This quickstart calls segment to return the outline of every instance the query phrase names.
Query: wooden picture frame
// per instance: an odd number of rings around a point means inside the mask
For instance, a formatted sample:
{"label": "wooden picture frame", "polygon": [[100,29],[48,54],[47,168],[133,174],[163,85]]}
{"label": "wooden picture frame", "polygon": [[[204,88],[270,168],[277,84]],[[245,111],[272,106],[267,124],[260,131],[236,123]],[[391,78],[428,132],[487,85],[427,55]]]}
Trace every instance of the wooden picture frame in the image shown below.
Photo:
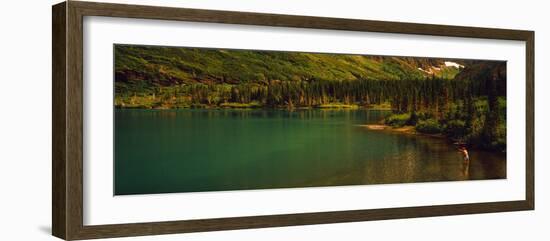
{"label": "wooden picture frame", "polygon": [[[52,188],[52,232],[54,236],[68,240],[179,233],[254,228],[377,220],[499,212],[527,210],[534,210],[534,31],[451,26],[349,19],[250,13],[117,4],[68,1],[53,6],[52,24],[53,28],[52,53],[53,107]],[[525,199],[499,202],[374,209],[309,213],[175,221],[144,223],[101,225],[88,226],[83,224],[83,49],[83,16],[102,16],[124,18],[133,18],[271,26],[374,32],[458,37],[524,41],[526,45],[525,59],[526,63],[526,162]]]}

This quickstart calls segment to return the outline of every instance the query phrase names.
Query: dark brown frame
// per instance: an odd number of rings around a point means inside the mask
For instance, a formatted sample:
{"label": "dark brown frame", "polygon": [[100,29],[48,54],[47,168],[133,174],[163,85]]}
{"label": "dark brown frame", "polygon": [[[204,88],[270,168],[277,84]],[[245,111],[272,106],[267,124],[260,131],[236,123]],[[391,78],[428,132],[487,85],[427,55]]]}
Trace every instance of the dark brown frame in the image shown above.
{"label": "dark brown frame", "polygon": [[[52,127],[53,131],[52,164],[52,234],[63,239],[70,240],[209,231],[299,225],[362,221],[482,213],[528,210],[534,210],[534,32],[530,31],[407,23],[270,14],[206,10],[85,2],[68,1],[52,6],[52,44],[53,114]],[[375,209],[259,216],[126,224],[83,226],[83,97],[83,16],[99,16],[152,19],[289,27],[409,34],[526,41],[526,77],[526,187],[525,200],[519,200],[481,203]]]}

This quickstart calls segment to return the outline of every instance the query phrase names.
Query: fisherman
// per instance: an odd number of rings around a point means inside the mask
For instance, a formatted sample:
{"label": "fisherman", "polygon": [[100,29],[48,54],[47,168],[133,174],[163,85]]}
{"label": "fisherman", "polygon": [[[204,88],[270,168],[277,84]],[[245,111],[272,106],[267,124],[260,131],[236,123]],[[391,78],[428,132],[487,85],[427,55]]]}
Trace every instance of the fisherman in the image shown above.
{"label": "fisherman", "polygon": [[460,146],[458,149],[460,153],[461,153],[463,157],[463,161],[466,163],[467,162],[469,162],[469,154],[465,146]]}
{"label": "fisherman", "polygon": [[469,173],[469,165],[470,163],[469,154],[465,146],[464,145],[460,145],[458,149],[459,153],[461,153],[463,158],[463,174],[467,176]]}

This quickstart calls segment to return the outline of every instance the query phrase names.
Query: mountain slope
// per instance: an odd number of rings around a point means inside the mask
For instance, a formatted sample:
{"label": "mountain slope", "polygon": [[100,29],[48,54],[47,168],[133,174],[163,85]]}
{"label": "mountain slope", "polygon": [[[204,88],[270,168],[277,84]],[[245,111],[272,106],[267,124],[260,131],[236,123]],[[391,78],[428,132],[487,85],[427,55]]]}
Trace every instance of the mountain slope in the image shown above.
{"label": "mountain slope", "polygon": [[167,86],[193,82],[238,84],[244,82],[262,82],[270,80],[293,81],[302,81],[319,80],[334,81],[364,79],[382,80],[419,79],[434,75],[439,77],[452,79],[459,72],[459,68],[445,65],[445,60],[432,58],[395,57],[331,54],[265,51],[205,49],[195,48],[161,47],[115,45],[115,79],[119,87],[131,83],[143,86]]}

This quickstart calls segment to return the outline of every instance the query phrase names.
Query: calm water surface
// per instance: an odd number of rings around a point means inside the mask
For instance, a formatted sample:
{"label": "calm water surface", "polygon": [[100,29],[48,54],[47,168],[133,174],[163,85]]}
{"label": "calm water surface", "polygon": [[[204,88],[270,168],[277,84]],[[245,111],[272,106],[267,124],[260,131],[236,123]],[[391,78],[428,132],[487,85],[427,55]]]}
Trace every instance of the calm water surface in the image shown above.
{"label": "calm water surface", "polygon": [[465,166],[460,155],[453,146],[443,139],[372,130],[359,125],[378,123],[389,112],[369,110],[307,110],[290,112],[283,110],[125,110],[116,109],[115,114],[115,195],[255,189],[323,186],[369,184],[423,182],[506,178],[506,154],[470,150],[471,163]]}

